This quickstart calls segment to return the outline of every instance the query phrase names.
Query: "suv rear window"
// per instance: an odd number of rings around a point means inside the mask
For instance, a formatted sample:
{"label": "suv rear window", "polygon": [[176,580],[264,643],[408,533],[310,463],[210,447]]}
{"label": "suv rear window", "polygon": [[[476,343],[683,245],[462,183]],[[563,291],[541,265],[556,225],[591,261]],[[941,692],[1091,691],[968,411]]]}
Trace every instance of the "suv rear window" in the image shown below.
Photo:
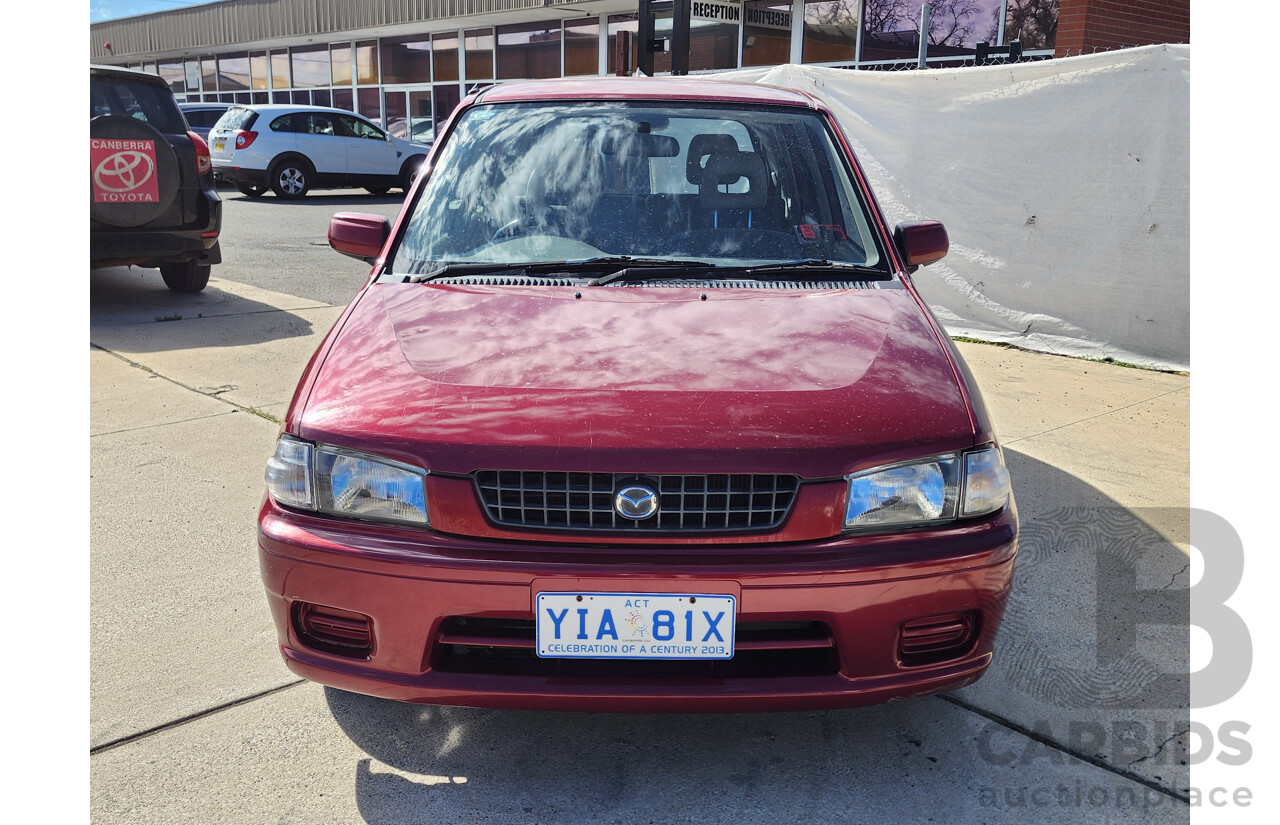
{"label": "suv rear window", "polygon": [[91,107],[90,118],[108,115],[120,115],[132,117],[145,122],[164,134],[185,134],[187,130],[186,122],[175,104],[172,94],[168,89],[119,78],[91,78]]}
{"label": "suv rear window", "polygon": [[240,107],[229,110],[219,118],[214,128],[222,130],[231,130],[248,129],[257,118],[257,112],[251,109]]}

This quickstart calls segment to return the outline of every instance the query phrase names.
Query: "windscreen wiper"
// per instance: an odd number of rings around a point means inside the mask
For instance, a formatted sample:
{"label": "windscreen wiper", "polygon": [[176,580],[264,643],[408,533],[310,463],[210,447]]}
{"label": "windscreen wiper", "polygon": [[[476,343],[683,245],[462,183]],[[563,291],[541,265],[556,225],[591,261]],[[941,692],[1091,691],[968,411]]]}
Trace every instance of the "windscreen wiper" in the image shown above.
{"label": "windscreen wiper", "polygon": [[682,272],[689,268],[706,268],[714,266],[705,262],[664,259],[640,258],[624,256],[603,256],[590,259],[510,263],[470,261],[440,264],[437,268],[410,277],[408,282],[419,283],[450,277],[520,271],[527,274],[570,274],[580,272],[592,272],[609,271],[606,275],[591,281],[591,285],[607,282],[601,278],[611,279],[615,275],[628,271],[632,268],[642,268],[647,270],[666,269]]}
{"label": "windscreen wiper", "polygon": [[892,275],[883,269],[850,263],[820,259],[802,259],[763,265],[734,268],[740,277],[747,278],[801,273],[812,274],[817,273],[836,276],[846,281],[851,276],[859,276],[858,280],[888,280]]}

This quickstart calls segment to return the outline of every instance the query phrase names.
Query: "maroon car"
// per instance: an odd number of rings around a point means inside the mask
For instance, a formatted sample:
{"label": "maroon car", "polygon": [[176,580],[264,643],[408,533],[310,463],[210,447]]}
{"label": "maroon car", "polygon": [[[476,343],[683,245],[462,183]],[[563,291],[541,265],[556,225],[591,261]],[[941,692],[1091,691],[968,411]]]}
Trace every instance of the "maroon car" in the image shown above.
{"label": "maroon car", "polygon": [[818,100],[793,91],[699,80],[635,78],[513,84],[473,93],[445,126],[394,227],[373,215],[339,214],[329,228],[332,246],[373,264],[370,278],[304,370],[269,467],[258,527],[261,569],[285,661],[300,676],[350,691],[423,703],[604,711],[729,711],[847,707],[954,689],[975,682],[989,665],[1015,564],[1018,525],[1007,471],[987,414],[967,368],[911,283],[910,272],[945,255],[948,236],[936,221],[887,226],[837,121]]}

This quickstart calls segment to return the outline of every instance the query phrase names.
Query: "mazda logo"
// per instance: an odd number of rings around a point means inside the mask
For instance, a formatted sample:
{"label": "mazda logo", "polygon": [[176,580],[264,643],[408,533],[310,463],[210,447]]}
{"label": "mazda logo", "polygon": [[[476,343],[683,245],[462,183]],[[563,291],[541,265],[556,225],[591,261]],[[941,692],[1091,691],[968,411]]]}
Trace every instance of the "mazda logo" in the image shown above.
{"label": "mazda logo", "polygon": [[139,188],[151,178],[155,171],[154,162],[146,153],[135,151],[122,151],[111,155],[101,161],[93,173],[95,183],[102,189],[108,192],[119,193],[129,192]]}
{"label": "mazda logo", "polygon": [[659,510],[659,496],[653,489],[643,485],[630,485],[619,489],[615,496],[614,506],[617,513],[625,518],[638,521],[654,516]]}

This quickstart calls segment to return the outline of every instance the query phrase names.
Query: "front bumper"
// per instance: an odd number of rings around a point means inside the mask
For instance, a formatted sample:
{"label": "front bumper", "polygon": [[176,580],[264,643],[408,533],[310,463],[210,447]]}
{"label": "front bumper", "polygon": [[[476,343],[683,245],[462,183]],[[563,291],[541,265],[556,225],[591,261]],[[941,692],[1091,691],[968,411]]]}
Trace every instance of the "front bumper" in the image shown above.
{"label": "front bumper", "polygon": [[[629,712],[798,710],[866,705],[955,689],[976,681],[992,661],[992,648],[1012,581],[1018,526],[1012,506],[991,521],[904,534],[838,539],[765,548],[690,547],[682,556],[638,548],[531,545],[468,539],[426,531],[343,522],[286,511],[267,498],[259,515],[259,562],[285,663],[298,676],[341,689],[410,702],[484,707]],[[537,591],[574,590],[730,593],[738,599],[738,628],[760,630],[727,664],[537,659],[517,628],[531,624]],[[299,618],[304,605],[317,605],[369,617],[370,649],[355,657],[327,651],[305,632]],[[905,624],[958,615],[971,622],[970,633],[949,649],[923,658],[904,652]]]}

